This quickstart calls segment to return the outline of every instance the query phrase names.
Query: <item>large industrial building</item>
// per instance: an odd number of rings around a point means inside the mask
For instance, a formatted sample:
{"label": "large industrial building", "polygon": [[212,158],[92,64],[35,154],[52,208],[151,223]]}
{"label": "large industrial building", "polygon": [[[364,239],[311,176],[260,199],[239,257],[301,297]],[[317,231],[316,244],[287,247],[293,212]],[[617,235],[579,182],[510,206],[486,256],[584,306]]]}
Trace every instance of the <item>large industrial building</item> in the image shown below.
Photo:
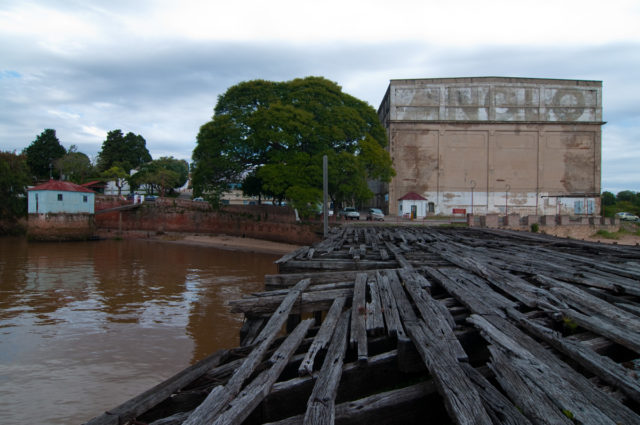
{"label": "large industrial building", "polygon": [[388,131],[390,152],[396,175],[388,186],[388,214],[405,215],[412,212],[402,210],[407,194],[425,204],[412,211],[445,215],[471,213],[482,215],[489,213],[531,215],[592,215],[600,213],[602,97],[602,81],[490,77],[392,80],[378,111],[381,121]]}

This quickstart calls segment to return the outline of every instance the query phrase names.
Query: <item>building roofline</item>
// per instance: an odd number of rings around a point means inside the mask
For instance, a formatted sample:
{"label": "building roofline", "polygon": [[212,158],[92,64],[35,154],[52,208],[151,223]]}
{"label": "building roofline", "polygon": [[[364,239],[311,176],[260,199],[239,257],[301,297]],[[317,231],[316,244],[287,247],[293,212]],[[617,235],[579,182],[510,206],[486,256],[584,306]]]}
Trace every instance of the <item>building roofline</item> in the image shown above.
{"label": "building roofline", "polygon": [[479,82],[516,82],[523,83],[529,81],[533,83],[551,83],[556,82],[563,85],[567,85],[567,83],[574,83],[574,85],[593,86],[602,87],[602,80],[588,80],[572,79],[550,78],[511,77],[501,76],[476,76],[474,77],[456,77],[434,78],[393,79],[390,80],[390,84],[400,82],[421,82],[421,81],[433,83],[468,83],[476,81]]}

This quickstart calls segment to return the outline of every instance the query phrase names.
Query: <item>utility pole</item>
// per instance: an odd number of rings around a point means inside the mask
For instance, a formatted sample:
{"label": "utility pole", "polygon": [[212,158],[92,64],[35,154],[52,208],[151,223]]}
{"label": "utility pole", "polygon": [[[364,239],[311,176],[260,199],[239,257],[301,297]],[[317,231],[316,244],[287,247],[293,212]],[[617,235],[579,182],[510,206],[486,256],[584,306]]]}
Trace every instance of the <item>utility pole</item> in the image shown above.
{"label": "utility pole", "polygon": [[323,157],[323,218],[324,238],[328,238],[328,158],[326,154]]}

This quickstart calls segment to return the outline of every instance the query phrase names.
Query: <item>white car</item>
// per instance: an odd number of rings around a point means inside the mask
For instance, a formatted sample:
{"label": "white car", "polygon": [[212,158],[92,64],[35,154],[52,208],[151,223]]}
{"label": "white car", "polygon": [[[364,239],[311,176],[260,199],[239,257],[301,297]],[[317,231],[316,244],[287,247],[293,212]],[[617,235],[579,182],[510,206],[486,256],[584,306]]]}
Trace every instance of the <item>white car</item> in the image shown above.
{"label": "white car", "polygon": [[355,208],[351,207],[347,207],[345,208],[339,212],[339,215],[345,218],[345,219],[358,220],[360,219],[360,213]]}
{"label": "white car", "polygon": [[640,221],[639,217],[631,213],[627,212],[618,212],[617,214],[616,212],[616,217],[624,221]]}

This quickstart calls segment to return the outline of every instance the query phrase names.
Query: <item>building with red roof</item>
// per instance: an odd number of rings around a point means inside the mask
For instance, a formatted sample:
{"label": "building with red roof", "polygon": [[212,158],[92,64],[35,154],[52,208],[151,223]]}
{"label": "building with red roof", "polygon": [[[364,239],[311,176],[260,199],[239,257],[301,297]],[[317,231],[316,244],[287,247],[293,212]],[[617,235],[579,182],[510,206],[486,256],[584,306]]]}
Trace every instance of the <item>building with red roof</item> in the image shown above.
{"label": "building with red roof", "polygon": [[94,214],[95,192],[85,187],[66,181],[51,180],[47,182],[28,189],[28,214],[35,214],[66,213],[69,214]]}

